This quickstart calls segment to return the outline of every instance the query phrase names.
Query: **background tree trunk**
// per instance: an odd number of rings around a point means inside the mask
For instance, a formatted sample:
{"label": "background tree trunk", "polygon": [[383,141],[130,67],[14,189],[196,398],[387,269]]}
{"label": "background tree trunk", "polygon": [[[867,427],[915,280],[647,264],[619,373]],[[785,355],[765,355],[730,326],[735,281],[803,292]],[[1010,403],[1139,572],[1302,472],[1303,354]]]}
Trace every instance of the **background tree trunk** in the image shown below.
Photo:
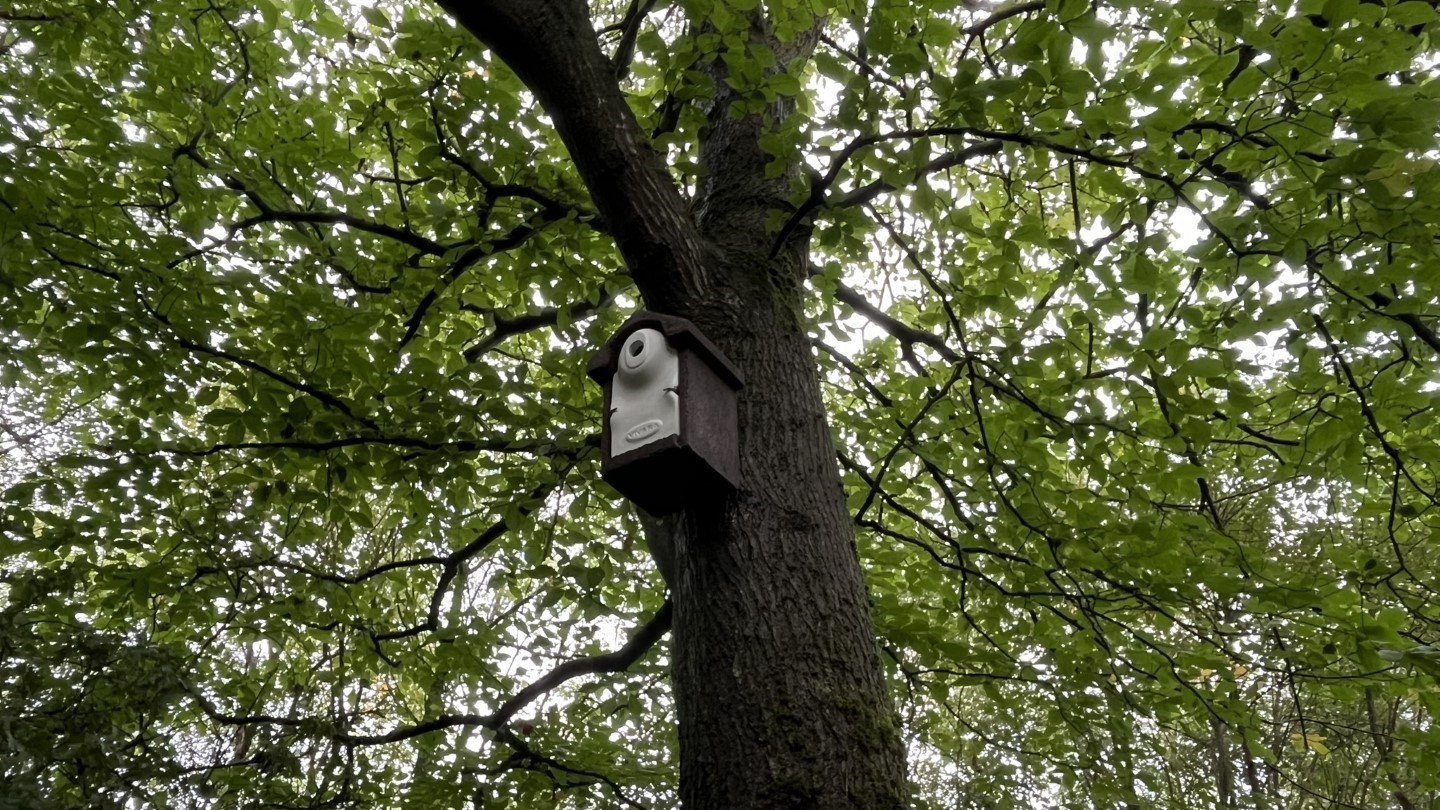
{"label": "background tree trunk", "polygon": [[[731,118],[726,84],[712,101],[700,156],[708,174],[693,204],[694,218],[626,106],[582,3],[571,0],[497,0],[444,6],[525,80],[553,119],[650,308],[693,319],[747,375],[740,406],[742,489],[730,498],[690,509],[678,554],[672,671],[680,725],[682,801],[687,808],[898,808],[906,805],[904,754],[878,655],[811,348],[801,317],[807,252],[801,239],[774,254],[765,218],[784,203],[796,168],[767,179],[759,117]],[[802,41],[779,50],[781,64],[808,45]],[[768,111],[773,120],[783,120],[788,105],[782,101]],[[756,18],[753,36],[766,36],[762,19]]]}

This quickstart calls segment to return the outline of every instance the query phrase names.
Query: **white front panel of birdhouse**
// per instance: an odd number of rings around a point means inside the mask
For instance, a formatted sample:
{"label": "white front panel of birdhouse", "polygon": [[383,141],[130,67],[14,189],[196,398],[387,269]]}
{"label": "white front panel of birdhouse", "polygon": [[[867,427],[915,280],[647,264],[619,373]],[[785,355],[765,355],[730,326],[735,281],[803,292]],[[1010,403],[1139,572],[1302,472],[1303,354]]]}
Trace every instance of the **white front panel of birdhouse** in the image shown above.
{"label": "white front panel of birdhouse", "polygon": [[679,355],[658,329],[638,329],[627,338],[620,350],[618,365],[612,382],[610,424],[612,458],[679,432]]}

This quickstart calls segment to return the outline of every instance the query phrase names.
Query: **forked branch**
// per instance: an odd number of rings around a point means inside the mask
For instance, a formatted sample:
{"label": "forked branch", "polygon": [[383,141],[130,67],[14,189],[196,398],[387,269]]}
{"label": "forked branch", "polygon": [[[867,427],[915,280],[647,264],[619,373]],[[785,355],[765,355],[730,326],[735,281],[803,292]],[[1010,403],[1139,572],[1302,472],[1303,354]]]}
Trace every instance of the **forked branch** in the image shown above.
{"label": "forked branch", "polygon": [[714,298],[704,293],[713,286],[706,251],[680,193],[630,109],[616,82],[614,64],[601,50],[584,3],[573,0],[440,0],[440,5],[503,60],[531,90],[554,123],[650,308],[685,316],[690,302]]}

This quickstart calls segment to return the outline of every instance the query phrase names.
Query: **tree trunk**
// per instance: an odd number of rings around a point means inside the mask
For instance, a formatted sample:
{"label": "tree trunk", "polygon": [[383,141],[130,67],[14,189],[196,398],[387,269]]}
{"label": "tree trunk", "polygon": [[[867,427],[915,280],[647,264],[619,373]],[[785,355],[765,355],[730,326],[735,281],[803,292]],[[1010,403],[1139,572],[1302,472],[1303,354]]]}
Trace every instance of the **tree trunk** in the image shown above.
{"label": "tree trunk", "polygon": [[[557,127],[650,309],[691,318],[740,367],[747,381],[740,403],[742,489],[722,502],[692,507],[678,552],[672,671],[680,729],[680,793],[686,810],[773,808],[901,808],[907,804],[903,749],[880,663],[810,344],[800,315],[807,253],[802,239],[775,254],[765,224],[768,212],[783,205],[793,171],[767,179],[758,117],[730,118],[726,84],[712,104],[700,156],[708,172],[694,205],[694,217],[630,113],[580,0],[496,0],[474,3],[445,0],[441,4],[511,67],[536,95]],[[783,101],[769,111],[774,121],[786,114]],[[756,17],[753,36],[764,36],[764,21]]]}

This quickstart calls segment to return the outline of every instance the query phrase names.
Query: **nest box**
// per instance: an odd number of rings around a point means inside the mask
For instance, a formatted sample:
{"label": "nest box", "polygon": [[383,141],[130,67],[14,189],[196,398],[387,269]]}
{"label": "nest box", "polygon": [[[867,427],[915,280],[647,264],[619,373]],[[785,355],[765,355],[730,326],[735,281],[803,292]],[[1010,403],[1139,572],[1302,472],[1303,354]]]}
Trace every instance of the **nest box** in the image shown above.
{"label": "nest box", "polygon": [[602,477],[622,494],[653,515],[671,514],[694,501],[726,494],[740,485],[737,394],[744,381],[737,368],[688,320],[641,310],[630,318],[589,363],[586,373],[604,388],[605,421],[602,437]]}

